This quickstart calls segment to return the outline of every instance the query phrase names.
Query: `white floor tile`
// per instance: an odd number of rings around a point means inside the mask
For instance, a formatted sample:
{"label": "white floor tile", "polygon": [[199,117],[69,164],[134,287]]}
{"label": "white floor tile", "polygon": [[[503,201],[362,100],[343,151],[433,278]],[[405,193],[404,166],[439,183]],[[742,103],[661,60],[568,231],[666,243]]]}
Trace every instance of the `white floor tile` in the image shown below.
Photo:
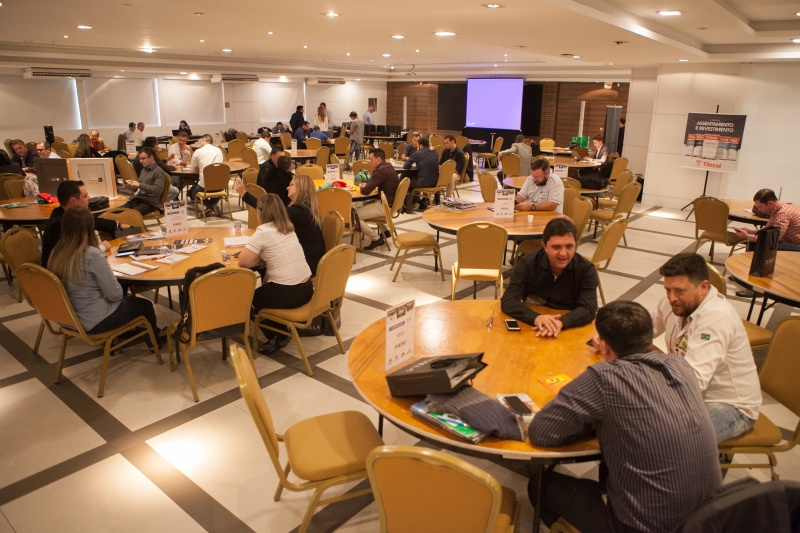
{"label": "white floor tile", "polygon": [[1,511],[0,514],[0,533],[15,533],[13,529],[8,521],[2,513]]}
{"label": "white floor tile", "polygon": [[21,364],[7,351],[4,348],[0,347],[0,379],[3,379],[26,371],[25,367]]}
{"label": "white floor tile", "polygon": [[[41,320],[38,314],[25,317],[4,323],[8,328],[11,331],[33,349]],[[58,361],[60,350],[62,337],[59,335],[52,335],[46,327],[37,353],[50,363],[54,363]],[[65,357],[66,359],[98,349],[99,348],[90,346],[81,340],[72,338],[68,342]]]}

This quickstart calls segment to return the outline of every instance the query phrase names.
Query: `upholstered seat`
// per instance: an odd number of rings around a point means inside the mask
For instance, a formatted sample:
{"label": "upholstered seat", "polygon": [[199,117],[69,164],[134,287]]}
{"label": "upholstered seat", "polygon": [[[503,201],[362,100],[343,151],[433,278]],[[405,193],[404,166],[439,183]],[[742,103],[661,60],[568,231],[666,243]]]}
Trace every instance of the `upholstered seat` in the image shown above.
{"label": "upholstered seat", "polygon": [[779,428],[763,414],[759,414],[758,419],[750,431],[740,436],[720,442],[718,447],[759,447],[776,445],[781,442],[782,438],[781,432]]}
{"label": "upholstered seat", "polygon": [[397,242],[402,246],[419,246],[430,245],[432,246],[437,245],[435,236],[431,234],[423,232],[409,232],[405,233],[401,233],[397,235]]}

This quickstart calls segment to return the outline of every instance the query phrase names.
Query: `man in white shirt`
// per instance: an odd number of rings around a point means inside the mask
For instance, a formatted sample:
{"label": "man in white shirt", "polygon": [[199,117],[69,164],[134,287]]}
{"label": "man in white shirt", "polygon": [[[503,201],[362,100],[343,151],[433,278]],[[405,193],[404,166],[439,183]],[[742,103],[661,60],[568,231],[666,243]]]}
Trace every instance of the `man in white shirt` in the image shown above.
{"label": "man in white shirt", "polygon": [[37,147],[38,157],[43,158],[60,158],[60,156],[52,152],[50,143],[46,142],[38,142]]}
{"label": "man in white shirt", "polygon": [[[207,134],[200,139],[201,147],[194,152],[189,167],[193,171],[198,171],[198,183],[193,186],[189,193],[190,198],[194,200],[196,193],[204,191],[204,168],[209,165],[223,162],[223,156],[221,150],[213,145],[213,138]],[[206,216],[210,214],[214,214],[214,208],[219,201],[219,198],[212,198],[204,201],[204,205],[207,209]]]}
{"label": "man in white shirt", "polygon": [[757,418],[762,399],[759,380],[748,338],[740,317],[731,304],[709,283],[707,265],[699,254],[685,253],[674,256],[659,270],[664,279],[666,296],[652,312],[655,336],[664,333],[668,351],[685,358],[695,373],[715,430],[718,442],[743,434],[751,428]]}
{"label": "man in white shirt", "polygon": [[173,166],[185,165],[189,163],[193,156],[193,150],[187,145],[188,139],[188,134],[184,131],[180,131],[176,137],[177,141],[169,146],[168,151],[168,155],[166,163]]}
{"label": "man in white shirt", "polygon": [[144,122],[139,122],[137,125],[136,130],[131,133],[131,139],[135,140],[137,149],[139,149],[143,144],[146,137],[143,131],[145,128]]}
{"label": "man in white shirt", "polygon": [[365,125],[375,125],[374,119],[372,115],[374,111],[374,106],[368,106],[368,111],[364,113],[363,117],[363,121]]}
{"label": "man in white shirt", "polygon": [[269,159],[272,149],[270,142],[271,134],[265,129],[261,134],[261,138],[257,139],[252,146],[253,150],[256,152],[258,164],[260,166]]}
{"label": "man in white shirt", "polygon": [[127,139],[132,139],[133,134],[136,130],[136,125],[133,121],[129,123],[129,128],[125,133],[126,140]]}
{"label": "man in white shirt", "polygon": [[515,198],[515,210],[524,211],[554,211],[560,214],[563,213],[563,207],[564,185],[560,178],[551,174],[549,163],[544,159],[537,159],[531,166],[531,171],[530,175]]}

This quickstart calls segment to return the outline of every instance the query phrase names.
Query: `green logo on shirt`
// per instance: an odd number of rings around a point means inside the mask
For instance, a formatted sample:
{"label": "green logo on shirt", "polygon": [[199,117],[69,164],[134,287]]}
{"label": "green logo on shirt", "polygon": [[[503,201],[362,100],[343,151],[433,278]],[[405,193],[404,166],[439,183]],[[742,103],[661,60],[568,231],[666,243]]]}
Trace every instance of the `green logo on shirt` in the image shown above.
{"label": "green logo on shirt", "polygon": [[704,334],[706,333],[702,334],[701,335],[701,339],[706,341],[710,340],[711,337],[710,334]]}

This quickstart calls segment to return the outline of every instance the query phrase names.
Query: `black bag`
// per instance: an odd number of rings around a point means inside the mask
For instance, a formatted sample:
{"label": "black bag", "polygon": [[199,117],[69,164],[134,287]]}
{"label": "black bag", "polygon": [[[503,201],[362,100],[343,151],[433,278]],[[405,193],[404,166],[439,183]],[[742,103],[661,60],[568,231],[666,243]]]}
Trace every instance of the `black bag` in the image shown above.
{"label": "black bag", "polygon": [[323,326],[327,321],[323,314],[314,318],[308,328],[297,328],[298,335],[301,337],[308,337],[319,336],[323,335]]}
{"label": "black bag", "polygon": [[758,231],[755,249],[749,272],[752,275],[759,277],[766,277],[774,272],[780,233],[780,229],[776,227],[766,227]]}
{"label": "black bag", "polygon": [[578,176],[578,181],[580,181],[582,188],[597,190],[601,190],[608,186],[609,182],[608,178],[604,178],[594,169],[590,169],[588,170],[583,170]]}
{"label": "black bag", "polygon": [[[330,322],[327,318],[323,318],[323,335],[328,336],[336,336]],[[341,327],[341,321],[340,310],[336,310],[332,312],[334,319],[335,324],[337,329]],[[337,303],[336,299],[332,302],[332,306],[335,306]]]}
{"label": "black bag", "polygon": [[598,173],[600,177],[609,181],[614,161],[609,160],[601,164],[598,168]]}
{"label": "black bag", "polygon": [[109,201],[108,197],[104,196],[95,197],[90,199],[88,203],[88,207],[90,211],[97,211],[101,209],[105,209],[109,207]]}
{"label": "black bag", "polygon": [[189,332],[191,323],[191,317],[189,313],[189,289],[192,282],[199,277],[209,272],[225,267],[226,266],[219,262],[199,267],[193,267],[188,270],[185,275],[183,285],[183,289],[180,300],[180,312],[181,318],[174,334],[174,339],[176,346],[181,342],[181,338],[184,331]]}

